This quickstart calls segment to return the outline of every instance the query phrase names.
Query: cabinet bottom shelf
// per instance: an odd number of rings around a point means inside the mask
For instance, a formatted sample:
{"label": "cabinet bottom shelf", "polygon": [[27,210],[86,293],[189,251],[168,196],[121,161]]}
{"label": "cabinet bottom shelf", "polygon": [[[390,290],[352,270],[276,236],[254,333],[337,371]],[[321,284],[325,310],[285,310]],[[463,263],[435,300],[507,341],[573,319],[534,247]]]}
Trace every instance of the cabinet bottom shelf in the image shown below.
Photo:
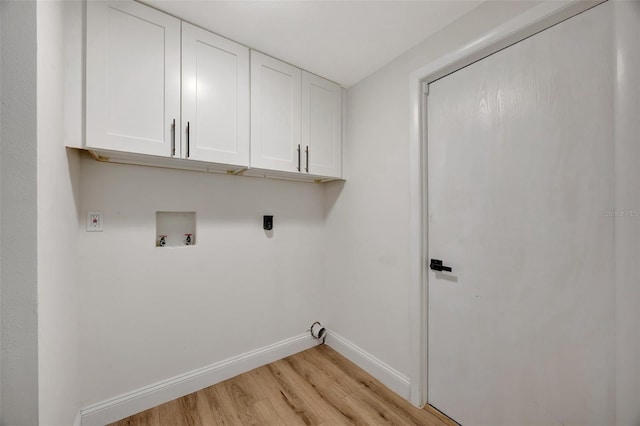
{"label": "cabinet bottom shelf", "polygon": [[[159,168],[184,170],[233,175],[247,177],[318,183],[323,183],[335,181],[345,181],[341,178],[322,176],[304,173],[278,171],[252,168],[234,165],[204,162],[193,160],[152,156],[143,154],[127,153],[115,151],[96,149],[80,149],[81,151],[85,151],[96,161],[108,163],[125,164]],[[78,149],[74,147],[69,148]]]}

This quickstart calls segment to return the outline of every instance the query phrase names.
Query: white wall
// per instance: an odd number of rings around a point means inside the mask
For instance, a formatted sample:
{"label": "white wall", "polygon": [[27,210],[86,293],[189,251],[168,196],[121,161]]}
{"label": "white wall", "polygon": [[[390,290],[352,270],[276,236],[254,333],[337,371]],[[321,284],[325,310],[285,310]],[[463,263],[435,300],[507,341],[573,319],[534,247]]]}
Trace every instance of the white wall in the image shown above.
{"label": "white wall", "polygon": [[[484,4],[347,91],[346,184],[315,185],[98,163],[85,156],[80,161],[80,211],[103,210],[106,216],[104,233],[84,233],[83,217],[79,224],[80,363],[82,407],[274,342],[304,332],[310,323],[318,318],[335,331],[404,374],[409,375],[409,236],[409,111],[408,74],[537,4],[533,2],[493,2]],[[159,210],[196,211],[198,216],[197,245],[189,248],[155,249],[155,212]],[[618,396],[627,389],[637,389],[637,331],[619,324],[618,360],[630,369],[619,372]],[[81,91],[66,106],[66,141],[78,145],[82,134]],[[637,320],[637,274],[618,287],[618,311]],[[78,88],[83,75],[77,53],[67,54],[67,85]],[[619,399],[619,418],[632,418],[637,400]],[[270,239],[261,228],[261,215],[275,214],[275,233]],[[618,221],[620,234],[638,231],[634,222]],[[627,205],[633,205],[633,194],[623,171],[620,188],[629,188]],[[621,155],[629,170],[633,167],[632,146],[626,138],[629,157]],[[621,247],[632,258],[635,233]],[[77,21],[66,29],[80,33],[82,26]],[[72,37],[74,47],[78,51],[83,45]],[[618,102],[635,102],[632,96]],[[80,10],[72,4],[70,12]]]}
{"label": "white wall", "polygon": [[80,405],[79,388],[78,306],[77,285],[78,227],[78,197],[79,157],[77,152],[64,149],[64,88],[65,82],[64,1],[59,1],[37,2],[37,28],[38,54],[37,85],[38,141],[38,334],[39,408],[40,425],[72,425]]}
{"label": "white wall", "polygon": [[[81,159],[81,210],[104,210],[104,233],[80,232],[81,367],[83,406],[103,400],[303,333],[320,316],[319,291],[324,281],[321,259],[323,255],[321,240],[324,228],[323,189],[321,185],[102,163],[85,156]],[[155,211],[195,211],[197,220],[196,245],[191,247],[155,248]],[[263,214],[274,214],[274,235],[268,235],[262,228]]]}
{"label": "white wall", "polygon": [[[328,184],[326,194],[328,202],[326,241],[328,246],[326,291],[328,326],[332,329],[407,376],[411,373],[409,353],[409,234],[409,168],[408,155],[409,107],[408,76],[413,71],[472,40],[535,4],[516,2],[493,2],[481,6],[348,90],[347,134],[344,160],[347,182]],[[640,338],[637,325],[640,321],[640,267],[637,261],[637,243],[640,238],[640,220],[636,217],[620,217],[616,219],[616,337],[617,341],[616,424],[629,425],[640,423],[640,363]],[[640,196],[637,190],[640,128],[637,118],[640,113],[638,79],[640,75],[640,55],[637,49],[640,26],[640,1],[617,1],[615,11],[617,44],[618,84],[615,101],[616,127],[616,208],[626,210],[640,209]]]}
{"label": "white wall", "polygon": [[66,146],[80,148],[84,138],[84,100],[85,94],[84,73],[85,30],[84,17],[86,10],[86,4],[84,0],[64,0],[63,4],[64,14],[64,42],[65,46],[64,67],[65,88],[64,107],[64,138]]}
{"label": "white wall", "polygon": [[2,89],[0,135],[0,192],[1,201],[0,241],[1,251],[0,265],[1,321],[0,333],[2,352],[0,357],[1,371],[0,386],[2,398],[0,408],[0,425],[18,424],[31,425],[38,423],[37,330],[36,211],[36,156],[37,142],[36,119],[36,1],[25,1],[0,2],[1,35],[0,60],[0,85]]}
{"label": "white wall", "polygon": [[[0,225],[0,409],[2,406],[2,363],[2,334],[1,330],[2,316],[2,276],[2,229]],[[3,39],[2,30],[2,19],[0,18],[0,103],[1,105],[2,93],[1,88],[3,68],[2,65],[2,37]],[[0,178],[2,175],[2,133],[1,129],[2,125],[1,110],[0,111]],[[2,223],[2,200],[1,187],[0,190],[0,224]],[[3,7],[0,3],[0,16],[4,14]],[[0,423],[2,422],[0,414]]]}
{"label": "white wall", "polygon": [[[640,115],[640,53],[638,42],[640,38],[640,1],[617,1],[613,3],[614,8],[617,74],[618,77],[614,104],[615,118],[615,206],[624,216],[615,216],[616,295],[616,425],[640,425],[640,327],[640,264],[638,260],[638,244],[640,240],[640,217],[636,214],[640,209],[640,193],[637,186],[640,181],[640,123],[638,119]],[[624,211],[636,211],[635,215],[628,215]]]}
{"label": "white wall", "polygon": [[[84,407],[302,333],[327,310],[320,297],[325,280],[325,190],[320,185],[98,163],[84,155],[80,162],[80,211],[104,210],[105,232],[86,234],[82,220],[79,226],[78,288],[80,335],[80,391]],[[68,0],[65,4],[65,68],[65,143],[81,147],[83,136],[83,23],[83,2]],[[197,211],[197,246],[177,249],[155,248],[155,212],[165,210]],[[264,213],[276,216],[273,237],[264,234],[261,221]]]}
{"label": "white wall", "polygon": [[[319,295],[324,281],[323,263],[324,191],[322,185],[113,164],[98,163],[85,154],[80,161],[80,206],[78,280],[80,339],[80,393],[84,407],[306,332],[313,321],[322,319]],[[66,65],[65,138],[67,143],[76,146],[81,144],[83,132],[82,113],[82,44],[77,36],[82,33],[82,2],[65,2],[67,42]],[[176,248],[156,248],[155,211],[195,211],[197,220],[196,246]],[[105,232],[91,234],[85,231],[84,216],[87,210],[103,210]],[[270,236],[261,228],[264,214],[274,214],[274,231]]]}
{"label": "white wall", "polygon": [[409,223],[409,74],[439,57],[463,46],[497,26],[536,4],[532,2],[492,2],[483,4],[347,91],[346,123],[347,127],[344,166],[347,182],[327,184],[326,192],[328,207],[326,230],[327,251],[326,308],[329,328],[341,335],[407,376],[411,375],[409,329],[410,275],[409,254],[411,229]]}

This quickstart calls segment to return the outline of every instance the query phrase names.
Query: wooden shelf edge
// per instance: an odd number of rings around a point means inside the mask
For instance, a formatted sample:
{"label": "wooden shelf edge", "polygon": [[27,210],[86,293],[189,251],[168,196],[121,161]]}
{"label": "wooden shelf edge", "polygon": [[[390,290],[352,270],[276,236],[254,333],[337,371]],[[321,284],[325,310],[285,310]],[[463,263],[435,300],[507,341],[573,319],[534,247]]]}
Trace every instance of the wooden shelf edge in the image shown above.
{"label": "wooden shelf edge", "polygon": [[141,154],[129,153],[97,149],[81,148],[69,146],[67,148],[87,152],[95,161],[106,163],[124,164],[166,169],[184,170],[231,175],[236,176],[282,180],[312,183],[325,183],[339,181],[345,181],[345,179],[337,177],[331,177],[307,174],[291,172],[286,172],[261,169],[256,169],[244,166],[214,163],[209,163],[200,161],[160,157]]}

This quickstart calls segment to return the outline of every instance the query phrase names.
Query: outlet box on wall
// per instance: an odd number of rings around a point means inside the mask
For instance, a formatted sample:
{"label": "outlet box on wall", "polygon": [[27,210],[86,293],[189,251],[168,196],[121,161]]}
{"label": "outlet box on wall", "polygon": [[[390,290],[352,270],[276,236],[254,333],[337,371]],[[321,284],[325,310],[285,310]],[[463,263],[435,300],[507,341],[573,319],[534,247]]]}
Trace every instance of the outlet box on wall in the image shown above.
{"label": "outlet box on wall", "polygon": [[156,214],[156,232],[155,243],[156,247],[188,247],[196,244],[196,216],[195,212],[162,212],[158,211]]}
{"label": "outlet box on wall", "polygon": [[87,211],[87,226],[86,230],[89,232],[102,232],[104,228],[103,227],[103,211]]}

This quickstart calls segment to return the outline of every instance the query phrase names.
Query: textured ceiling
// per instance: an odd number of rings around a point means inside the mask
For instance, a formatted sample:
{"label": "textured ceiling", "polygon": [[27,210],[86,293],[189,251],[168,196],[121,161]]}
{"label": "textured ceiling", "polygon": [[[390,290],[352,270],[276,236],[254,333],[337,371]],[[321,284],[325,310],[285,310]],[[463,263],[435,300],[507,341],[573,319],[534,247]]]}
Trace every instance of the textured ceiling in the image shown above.
{"label": "textured ceiling", "polygon": [[396,57],[480,4],[480,1],[243,1],[145,0],[143,2],[187,21],[329,79],[348,87],[369,75]]}

